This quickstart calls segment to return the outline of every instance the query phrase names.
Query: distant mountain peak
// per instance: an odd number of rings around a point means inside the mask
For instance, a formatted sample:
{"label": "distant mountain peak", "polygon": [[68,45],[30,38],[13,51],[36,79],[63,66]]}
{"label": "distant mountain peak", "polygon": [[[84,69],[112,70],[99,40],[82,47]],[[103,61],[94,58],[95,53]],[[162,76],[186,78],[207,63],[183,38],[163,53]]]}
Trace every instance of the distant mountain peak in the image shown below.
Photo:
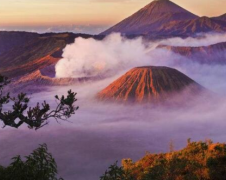
{"label": "distant mountain peak", "polygon": [[156,30],[163,25],[173,21],[187,20],[191,20],[199,17],[197,16],[183,8],[179,6],[171,1],[167,0],[155,0],[150,3],[131,16],[127,18],[111,28],[101,34],[101,35],[105,35],[109,34],[113,32],[119,32],[123,34],[132,35],[143,35],[148,34],[152,31]]}
{"label": "distant mountain peak", "polygon": [[151,13],[180,13],[191,13],[189,12],[183,8],[181,7],[169,0],[154,0],[156,1],[152,1],[150,4],[146,5],[143,9],[140,10],[147,10],[151,11]]}
{"label": "distant mountain peak", "polygon": [[186,37],[195,35],[199,33],[215,32],[219,33],[226,32],[226,13],[218,17],[210,18],[205,16],[203,17],[199,17],[183,8],[173,2],[169,0],[154,0],[143,8],[134,14],[102,33],[100,35],[106,35],[110,34],[114,32],[118,32],[124,35],[134,36],[138,36],[142,35],[155,38],[169,37],[173,37],[177,36],[182,37]]}

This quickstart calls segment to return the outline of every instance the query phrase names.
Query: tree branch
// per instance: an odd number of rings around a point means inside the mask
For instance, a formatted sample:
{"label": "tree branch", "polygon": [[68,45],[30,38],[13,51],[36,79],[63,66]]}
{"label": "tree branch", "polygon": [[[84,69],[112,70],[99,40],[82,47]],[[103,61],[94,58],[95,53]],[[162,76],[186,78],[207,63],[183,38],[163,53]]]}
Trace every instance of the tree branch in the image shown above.
{"label": "tree branch", "polygon": [[[52,118],[53,118],[58,121],[59,120],[66,120],[71,117],[71,115],[75,114],[75,111],[77,111],[79,107],[73,105],[77,101],[76,96],[77,94],[69,90],[67,96],[62,96],[60,99],[57,95],[55,97],[57,101],[57,106],[55,109],[51,110],[50,105],[44,101],[40,106],[39,102],[35,107],[29,107],[28,109],[28,105],[30,100],[25,93],[17,94],[19,95],[15,98],[16,97],[11,97],[9,93],[5,95],[3,95],[3,91],[4,87],[5,86],[9,83],[8,79],[0,75],[0,119],[4,123],[4,127],[7,126],[18,128],[23,124],[27,124],[30,129],[34,129],[37,130],[41,128],[49,123],[48,120]],[[13,103],[11,110],[10,110],[3,112],[3,105],[10,104],[8,103]]]}

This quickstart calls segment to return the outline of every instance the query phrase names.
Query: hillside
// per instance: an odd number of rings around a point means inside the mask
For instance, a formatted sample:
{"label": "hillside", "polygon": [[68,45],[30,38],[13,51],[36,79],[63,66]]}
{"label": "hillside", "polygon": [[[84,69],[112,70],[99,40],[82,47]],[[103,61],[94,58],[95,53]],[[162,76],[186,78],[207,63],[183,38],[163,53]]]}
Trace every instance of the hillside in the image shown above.
{"label": "hillside", "polygon": [[159,48],[166,49],[171,52],[175,53],[182,56],[186,58],[186,60],[189,60],[197,62],[204,64],[226,64],[226,42],[221,42],[223,43],[219,43],[212,45],[208,46],[194,47],[187,47],[173,46],[161,45],[156,48]]}
{"label": "hillside", "polygon": [[74,42],[75,38],[79,37],[88,38],[94,36],[88,35],[77,34],[69,33],[61,33],[57,34],[53,33],[45,34],[28,33],[14,32],[0,32],[0,39],[5,39],[4,41],[0,42],[0,46],[4,46],[8,42],[7,48],[2,51],[0,58],[1,67],[0,68],[0,73],[9,77],[16,77],[21,76],[46,67],[52,65],[56,64],[60,58],[62,58],[63,49],[64,49],[66,45]]}
{"label": "hillside", "polygon": [[194,81],[185,75],[178,71],[174,69],[166,67],[160,67],[148,66],[146,67],[141,67],[135,68],[131,70],[122,76],[107,87],[105,89],[98,93],[97,97],[101,100],[113,101],[134,102],[158,102],[170,98],[172,94],[180,92],[187,88],[192,89],[192,93],[197,93],[203,88]]}
{"label": "hillside", "polygon": [[152,31],[150,32],[157,35],[172,36],[192,36],[198,33],[207,33],[212,32],[219,33],[226,32],[226,23],[224,22],[219,21],[206,17],[201,17],[192,20],[174,21],[172,21],[159,27],[156,31]]}
{"label": "hillside", "polygon": [[21,32],[10,32],[0,31],[0,56],[3,53],[7,52],[13,49],[14,48],[21,46],[23,44],[25,44],[30,42],[37,38],[38,38],[39,35],[37,33]]}

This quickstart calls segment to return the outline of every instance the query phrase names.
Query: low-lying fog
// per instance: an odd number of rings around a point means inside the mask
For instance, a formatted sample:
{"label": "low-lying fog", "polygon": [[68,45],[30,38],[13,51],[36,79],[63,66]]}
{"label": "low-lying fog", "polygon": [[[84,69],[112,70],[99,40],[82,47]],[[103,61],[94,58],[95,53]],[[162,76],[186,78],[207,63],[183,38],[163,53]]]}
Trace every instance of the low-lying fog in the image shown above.
{"label": "low-lying fog", "polygon": [[[180,149],[186,145],[186,140],[190,138],[195,141],[211,139],[215,142],[225,142],[226,136],[225,125],[226,127],[226,83],[225,79],[226,75],[226,66],[221,65],[201,65],[197,63],[176,63],[177,57],[171,55],[166,58],[160,59],[164,54],[156,52],[148,55],[151,60],[150,65],[164,65],[176,68],[192,78],[199,83],[217,95],[208,98],[198,97],[189,102],[185,102],[186,106],[182,107],[150,107],[139,105],[135,105],[131,106],[98,102],[95,98],[96,93],[104,88],[126,71],[129,67],[122,70],[115,75],[103,80],[69,87],[52,87],[48,91],[32,95],[32,102],[47,100],[50,104],[55,104],[53,99],[56,94],[61,94],[70,89],[78,93],[77,97],[80,108],[72,118],[67,122],[62,122],[58,125],[53,119],[49,125],[37,131],[29,130],[24,126],[17,130],[9,128],[2,129],[0,132],[0,141],[1,147],[0,160],[0,164],[7,165],[11,157],[19,154],[24,155],[28,154],[40,144],[46,143],[56,160],[59,168],[59,174],[66,180],[93,180],[97,179],[102,175],[109,165],[124,158],[131,158],[135,161],[144,156],[146,151],[153,153],[165,152],[169,151],[169,147],[170,141],[174,141],[175,149]],[[78,68],[74,72],[78,73]],[[147,65],[146,59],[144,64]],[[142,59],[142,57],[136,57]]]}

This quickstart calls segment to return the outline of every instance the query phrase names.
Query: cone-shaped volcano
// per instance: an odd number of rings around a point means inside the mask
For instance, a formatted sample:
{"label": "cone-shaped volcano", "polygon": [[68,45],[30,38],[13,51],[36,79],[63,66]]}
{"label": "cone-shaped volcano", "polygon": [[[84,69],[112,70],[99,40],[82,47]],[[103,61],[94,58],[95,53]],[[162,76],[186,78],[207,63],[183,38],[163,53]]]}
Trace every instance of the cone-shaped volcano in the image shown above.
{"label": "cone-shaped volcano", "polygon": [[195,15],[179,6],[172,2],[168,0],[155,0],[131,16],[116,25],[102,33],[102,35],[106,35],[111,33],[114,32],[118,32],[129,35],[136,35],[147,34],[151,31],[155,31],[156,30],[163,25],[172,21],[186,20],[190,20],[198,18],[199,17]]}
{"label": "cone-shaped volcano", "polygon": [[141,67],[135,68],[131,70],[111,84],[106,88],[99,93],[98,94],[98,99],[103,100],[123,101],[136,102],[151,102],[166,99],[172,95],[182,91],[189,88],[189,91],[195,94],[203,89],[202,86],[197,83],[185,75],[175,69],[170,68],[166,67],[160,67],[148,66],[146,67]]}

